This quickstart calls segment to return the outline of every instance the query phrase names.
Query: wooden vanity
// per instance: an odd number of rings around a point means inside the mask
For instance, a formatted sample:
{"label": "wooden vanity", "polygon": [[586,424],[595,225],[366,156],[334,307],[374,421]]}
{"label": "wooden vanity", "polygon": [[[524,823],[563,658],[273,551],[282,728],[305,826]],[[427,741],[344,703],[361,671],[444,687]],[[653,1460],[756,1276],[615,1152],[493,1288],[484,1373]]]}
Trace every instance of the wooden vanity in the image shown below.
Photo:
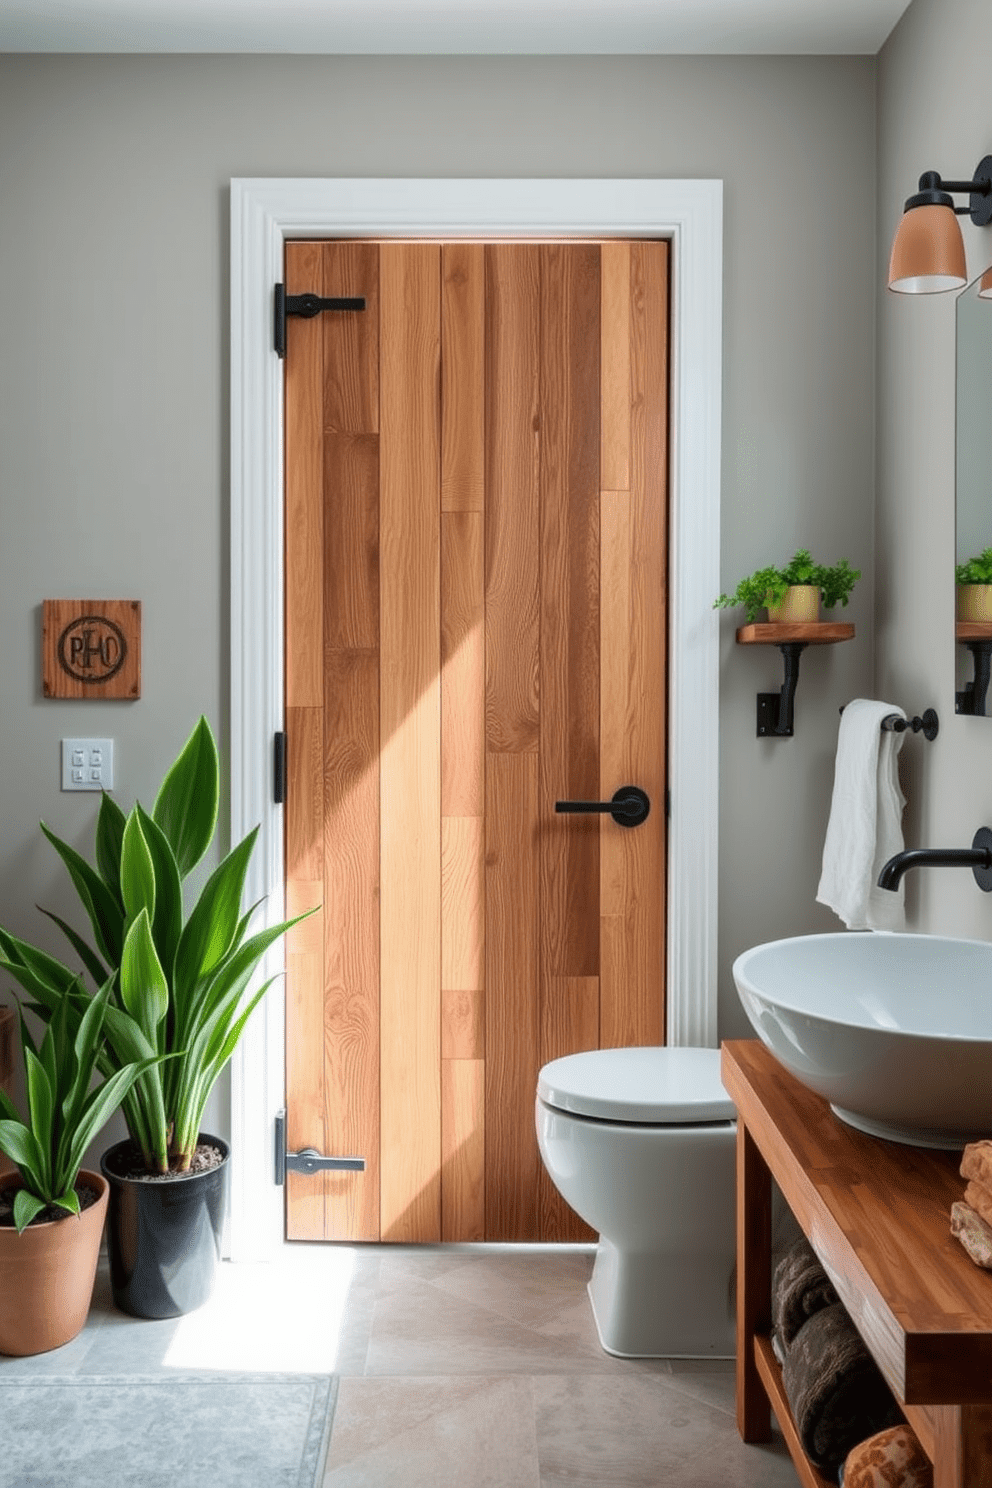
{"label": "wooden vanity", "polygon": [[741,1040],[722,1044],[722,1080],[737,1108],[737,1419],[740,1436],[749,1443],[769,1440],[773,1409],[805,1488],[831,1488],[805,1456],[782,1388],[780,1368],[771,1347],[771,1179],[776,1181],[934,1466],[934,1488],[992,1488],[992,1273],[976,1267],[950,1232],[950,1206],[964,1195],[959,1154],[896,1144],[863,1135],[834,1116],[827,1102],[800,1085],[759,1041]]}

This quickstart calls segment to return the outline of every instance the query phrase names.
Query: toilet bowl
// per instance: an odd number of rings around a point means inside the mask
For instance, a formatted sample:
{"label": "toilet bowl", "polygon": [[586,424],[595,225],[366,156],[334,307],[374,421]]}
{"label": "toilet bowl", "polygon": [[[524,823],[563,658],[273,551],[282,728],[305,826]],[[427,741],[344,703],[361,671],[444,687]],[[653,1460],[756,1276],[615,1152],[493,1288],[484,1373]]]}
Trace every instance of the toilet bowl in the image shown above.
{"label": "toilet bowl", "polygon": [[539,1070],[535,1122],[542,1161],[561,1196],[600,1235],[589,1293],[602,1347],[620,1357],[734,1357],[735,1178],[736,1112],[721,1083],[719,1050],[681,1047],[652,1047],[588,1051],[555,1060]]}

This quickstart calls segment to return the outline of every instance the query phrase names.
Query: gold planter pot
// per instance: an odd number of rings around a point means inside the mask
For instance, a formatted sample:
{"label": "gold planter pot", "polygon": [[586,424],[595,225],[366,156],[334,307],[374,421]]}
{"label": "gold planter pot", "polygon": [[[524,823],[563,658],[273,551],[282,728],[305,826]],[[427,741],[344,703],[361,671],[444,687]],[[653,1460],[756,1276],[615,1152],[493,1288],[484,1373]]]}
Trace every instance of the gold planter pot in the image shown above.
{"label": "gold planter pot", "polygon": [[819,622],[820,590],[818,586],[798,585],[789,588],[782,602],[777,605],[768,604],[767,608],[769,623],[815,623]]}
{"label": "gold planter pot", "polygon": [[957,601],[957,619],[963,621],[986,623],[992,622],[992,585],[976,584],[957,585],[956,591]]}

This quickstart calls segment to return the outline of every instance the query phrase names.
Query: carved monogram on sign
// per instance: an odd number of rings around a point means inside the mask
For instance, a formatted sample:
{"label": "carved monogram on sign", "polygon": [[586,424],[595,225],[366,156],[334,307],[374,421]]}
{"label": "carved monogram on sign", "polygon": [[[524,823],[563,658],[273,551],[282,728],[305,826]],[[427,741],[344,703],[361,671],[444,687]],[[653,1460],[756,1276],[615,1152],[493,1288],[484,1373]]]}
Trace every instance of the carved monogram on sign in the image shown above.
{"label": "carved monogram on sign", "polygon": [[140,696],[140,642],[141,604],[134,600],[45,600],[43,607],[43,692],[47,698],[95,698],[133,699]]}

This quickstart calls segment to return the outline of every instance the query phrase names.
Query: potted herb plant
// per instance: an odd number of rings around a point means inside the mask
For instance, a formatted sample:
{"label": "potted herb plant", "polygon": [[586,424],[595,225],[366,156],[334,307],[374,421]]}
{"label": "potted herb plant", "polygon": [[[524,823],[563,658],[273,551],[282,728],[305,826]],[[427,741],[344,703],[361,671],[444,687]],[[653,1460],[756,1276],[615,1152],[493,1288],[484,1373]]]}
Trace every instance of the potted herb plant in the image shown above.
{"label": "potted herb plant", "polygon": [[[248,996],[249,983],[265,953],[296,919],[248,935],[253,909],[242,912],[242,895],[257,828],[231,850],[207,880],[187,916],[182,887],[213,841],[219,801],[219,765],[215,739],[202,716],[164,779],[150,815],[137,803],[127,817],[105,792],[96,824],[95,867],[42,825],[42,829],[63,860],[89,918],[93,943],[53,914],[96,986],[111,983],[105,1014],[107,1072],[159,1057],[161,1064],[146,1065],[121,1104],[130,1137],[104,1153],[100,1166],[111,1187],[108,1242],[114,1300],[124,1311],[143,1317],[174,1317],[201,1305],[212,1292],[219,1258],[229,1153],[226,1142],[199,1130],[206,1101],[271,980]],[[75,972],[22,941],[0,930],[0,961],[34,998],[39,1010],[53,1010],[68,985],[78,986]],[[71,995],[79,1013],[88,1005],[87,992]]]}
{"label": "potted herb plant", "polygon": [[718,608],[744,605],[747,624],[753,622],[761,608],[767,608],[769,621],[776,623],[817,622],[821,603],[828,610],[839,604],[845,606],[862,571],[850,568],[848,560],[842,558],[833,567],[814,563],[809,550],[798,550],[784,568],[767,566],[740,580],[733,595],[721,594],[713,603]]}
{"label": "potted herb plant", "polygon": [[956,582],[957,620],[987,623],[992,621],[992,546],[963,564],[957,565],[955,571]]}
{"label": "potted herb plant", "polygon": [[109,979],[77,1019],[71,1014],[72,982],[56,1000],[39,1048],[20,1015],[20,1044],[24,1065],[27,1120],[22,1122],[9,1096],[0,1088],[0,1150],[16,1165],[0,1180],[0,1353],[23,1356],[51,1350],[71,1340],[80,1331],[89,1311],[110,1187],[103,1176],[81,1168],[85,1150],[153,1060],[127,1063],[90,1089],[103,1041],[103,1025],[112,988]]}

